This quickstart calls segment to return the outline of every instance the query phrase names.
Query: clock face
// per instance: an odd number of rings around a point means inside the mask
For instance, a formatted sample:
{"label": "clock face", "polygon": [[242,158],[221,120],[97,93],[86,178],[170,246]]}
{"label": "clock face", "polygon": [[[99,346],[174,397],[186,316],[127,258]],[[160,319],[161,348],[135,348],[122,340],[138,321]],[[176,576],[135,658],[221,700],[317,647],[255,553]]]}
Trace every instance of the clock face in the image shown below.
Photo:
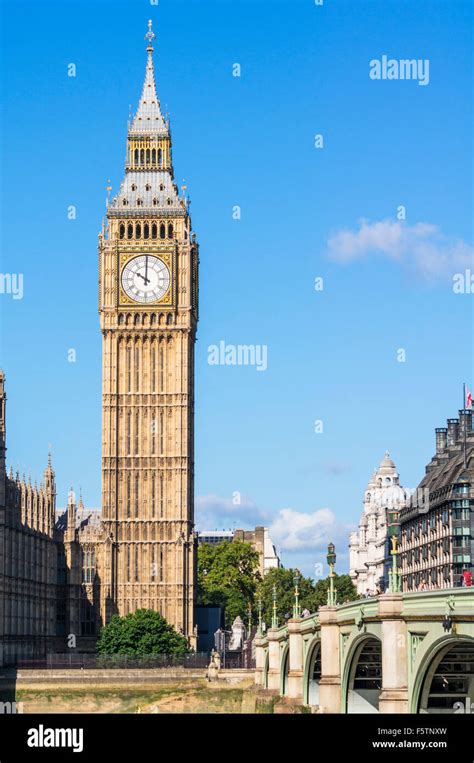
{"label": "clock face", "polygon": [[170,273],[166,264],[160,259],[153,255],[138,255],[127,262],[122,272],[121,280],[123,289],[128,296],[133,300],[140,303],[146,304],[155,302],[162,298],[169,288],[170,282]]}

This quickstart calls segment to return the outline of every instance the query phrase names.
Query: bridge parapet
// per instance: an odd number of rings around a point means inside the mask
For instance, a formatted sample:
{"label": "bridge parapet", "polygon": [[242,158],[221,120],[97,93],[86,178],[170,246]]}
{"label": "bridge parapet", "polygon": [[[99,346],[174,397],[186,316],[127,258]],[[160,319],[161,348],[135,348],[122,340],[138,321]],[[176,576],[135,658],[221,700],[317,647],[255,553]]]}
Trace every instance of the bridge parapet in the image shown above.
{"label": "bridge parapet", "polygon": [[[386,593],[376,598],[364,599],[333,607],[320,607],[319,612],[302,619],[292,619],[278,629],[270,629],[265,636],[257,640],[257,661],[256,682],[302,703],[318,705],[320,712],[350,712],[351,697],[364,680],[364,672],[356,672],[358,661],[374,659],[379,666],[368,694],[369,702],[360,700],[358,707],[376,707],[369,712],[417,712],[430,661],[454,644],[468,644],[468,649],[474,649],[474,588],[455,588],[413,593]],[[474,674],[467,685],[474,691]],[[426,705],[430,687],[423,689]],[[381,687],[376,690],[377,680]]]}

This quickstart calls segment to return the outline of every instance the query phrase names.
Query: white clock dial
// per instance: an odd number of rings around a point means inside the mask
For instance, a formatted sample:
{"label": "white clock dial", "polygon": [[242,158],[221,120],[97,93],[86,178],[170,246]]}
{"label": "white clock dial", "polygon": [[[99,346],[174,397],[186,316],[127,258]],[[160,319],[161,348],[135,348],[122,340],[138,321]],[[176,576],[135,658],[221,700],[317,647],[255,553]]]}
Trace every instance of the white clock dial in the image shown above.
{"label": "white clock dial", "polygon": [[155,255],[139,255],[128,261],[123,270],[121,278],[123,290],[134,301],[145,304],[155,302],[162,298],[169,288],[170,282],[170,273],[166,264]]}

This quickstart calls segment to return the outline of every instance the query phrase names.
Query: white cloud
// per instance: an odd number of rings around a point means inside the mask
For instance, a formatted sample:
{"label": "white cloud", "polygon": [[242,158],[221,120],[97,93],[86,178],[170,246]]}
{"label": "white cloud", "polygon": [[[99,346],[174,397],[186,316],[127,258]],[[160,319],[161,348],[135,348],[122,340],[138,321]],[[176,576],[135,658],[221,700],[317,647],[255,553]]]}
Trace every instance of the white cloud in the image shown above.
{"label": "white cloud", "polygon": [[323,508],[310,513],[302,513],[289,508],[279,510],[270,527],[269,532],[270,536],[278,548],[287,551],[309,551],[314,552],[323,548],[331,541],[336,542],[336,538],[347,545],[349,529],[338,525],[334,513],[328,508]]}
{"label": "white cloud", "polygon": [[447,275],[452,277],[456,272],[474,267],[474,248],[461,239],[445,236],[436,225],[421,222],[410,226],[405,223],[388,219],[372,223],[362,218],[356,231],[344,229],[337,232],[328,239],[327,246],[328,256],[333,260],[343,264],[360,260],[371,254],[380,254],[413,269],[423,277],[432,280],[441,278]]}
{"label": "white cloud", "polygon": [[195,498],[196,525],[199,531],[219,529],[239,528],[250,529],[268,520],[268,515],[264,512],[252,501],[236,493],[231,497],[224,497],[213,494]]}
{"label": "white cloud", "polygon": [[235,502],[236,496],[230,498],[212,494],[205,496],[199,496],[195,500],[197,530],[252,529],[259,524],[268,527],[270,537],[275,545],[285,567],[298,567],[304,574],[314,577],[316,562],[321,570],[326,571],[326,558],[327,545],[330,541],[335,543],[338,556],[338,572],[345,571],[348,565],[348,547],[349,533],[356,528],[352,525],[338,523],[332,509],[322,508],[311,513],[298,512],[288,507],[277,511],[266,511],[261,509],[251,500],[241,497],[240,504]]}

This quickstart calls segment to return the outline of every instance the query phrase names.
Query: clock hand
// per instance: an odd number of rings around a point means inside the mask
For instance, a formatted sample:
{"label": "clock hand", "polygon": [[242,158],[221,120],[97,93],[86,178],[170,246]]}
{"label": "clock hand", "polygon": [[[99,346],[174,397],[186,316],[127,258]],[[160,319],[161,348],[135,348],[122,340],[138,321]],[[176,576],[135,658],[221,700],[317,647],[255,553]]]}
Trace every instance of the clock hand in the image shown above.
{"label": "clock hand", "polygon": [[150,283],[150,279],[147,279],[145,275],[144,277],[141,273],[137,272],[136,275],[144,280],[145,285],[146,284]]}
{"label": "clock hand", "polygon": [[147,279],[148,261],[148,256],[146,255],[145,273],[145,283],[146,283],[148,279]]}

